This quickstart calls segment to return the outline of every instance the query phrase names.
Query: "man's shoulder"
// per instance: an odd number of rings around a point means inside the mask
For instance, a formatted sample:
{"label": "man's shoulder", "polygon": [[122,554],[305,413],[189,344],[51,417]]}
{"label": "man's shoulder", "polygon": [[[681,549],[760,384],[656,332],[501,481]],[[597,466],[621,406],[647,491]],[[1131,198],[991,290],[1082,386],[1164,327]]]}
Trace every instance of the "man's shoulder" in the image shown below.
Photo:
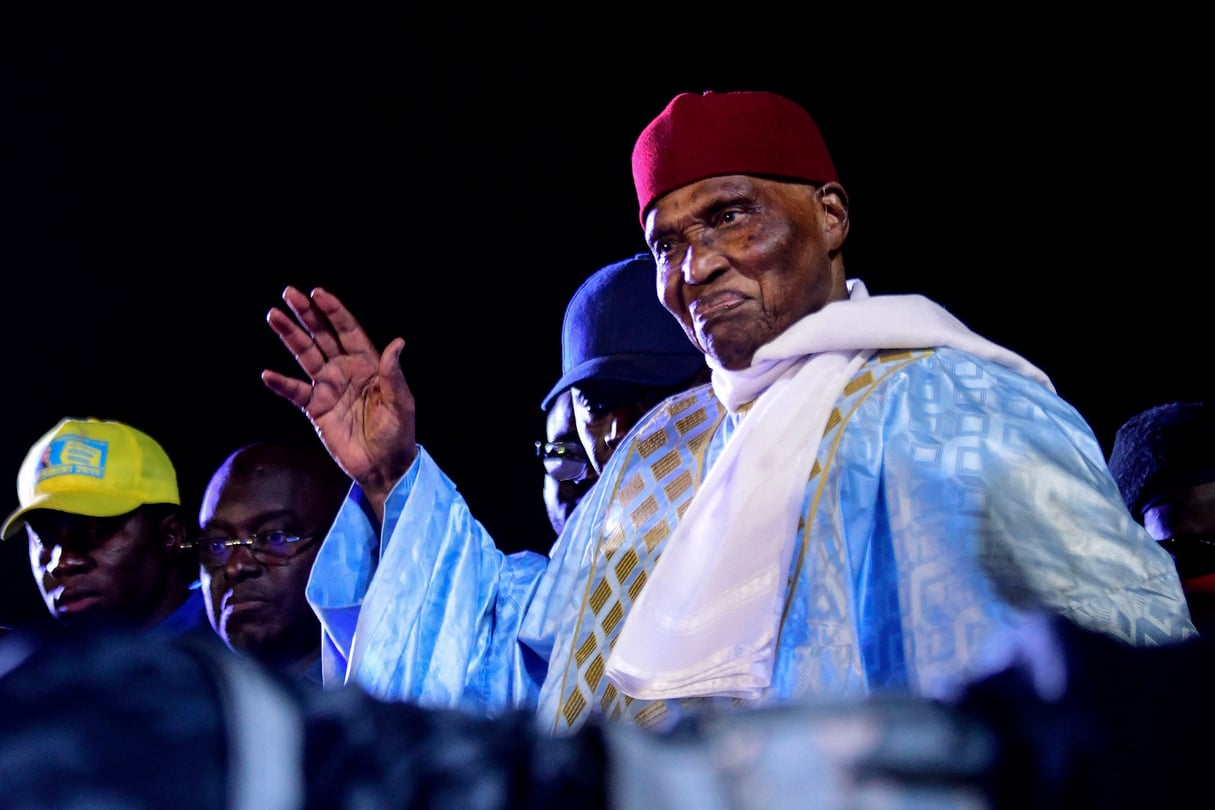
{"label": "man's shoulder", "polygon": [[889,383],[900,380],[911,380],[913,390],[923,390],[920,386],[931,385],[935,381],[973,389],[999,389],[1044,402],[1062,402],[1054,391],[1039,380],[994,360],[984,358],[960,349],[949,347],[937,347],[929,349],[906,349],[884,350],[875,353],[861,368],[849,384],[850,389],[867,384]]}
{"label": "man's shoulder", "polygon": [[193,634],[205,635],[214,633],[207,616],[205,600],[200,586],[196,583],[187,593],[186,597],[178,608],[155,627],[153,632],[169,637]]}
{"label": "man's shoulder", "polygon": [[673,395],[662,401],[634,425],[620,447],[612,456],[604,473],[610,478],[609,471],[618,471],[637,463],[648,463],[654,460],[657,454],[679,448],[685,453],[690,451],[699,454],[711,440],[727,411],[724,405],[715,395],[710,385],[706,383]]}
{"label": "man's shoulder", "polygon": [[[930,349],[881,351],[869,359],[849,382],[837,407],[841,414],[856,416],[851,425],[872,424],[872,420],[858,418],[865,412],[887,427],[905,428],[910,422],[936,431],[959,430],[964,432],[978,429],[976,423],[966,417],[987,418],[998,413],[1004,430],[1015,422],[1024,430],[1042,430],[1044,435],[1057,435],[1061,429],[1075,441],[1091,442],[1093,433],[1084,416],[1069,402],[1039,380],[1000,363],[955,348],[939,347]],[[954,413],[954,418],[944,418],[946,413]]]}
{"label": "man's shoulder", "polygon": [[676,435],[686,436],[698,433],[697,427],[704,424],[717,422],[726,411],[725,407],[716,396],[710,384],[705,383],[670,396],[657,405],[635,425],[632,431],[633,443],[644,443],[656,434],[673,431]]}

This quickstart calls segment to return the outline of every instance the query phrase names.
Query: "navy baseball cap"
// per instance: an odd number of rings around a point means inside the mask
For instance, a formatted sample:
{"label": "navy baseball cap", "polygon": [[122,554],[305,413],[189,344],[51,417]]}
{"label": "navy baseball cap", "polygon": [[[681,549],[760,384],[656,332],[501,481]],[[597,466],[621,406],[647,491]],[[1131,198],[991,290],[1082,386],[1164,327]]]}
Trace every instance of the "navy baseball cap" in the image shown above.
{"label": "navy baseball cap", "polygon": [[704,355],[685,333],[675,317],[662,306],[657,293],[657,269],[653,256],[642,251],[631,258],[606,265],[591,275],[576,291],[566,309],[562,331],[562,375],[540,405],[546,411],[555,397],[567,389],[592,380],[629,383],[657,387],[671,386],[688,379],[706,364]]}

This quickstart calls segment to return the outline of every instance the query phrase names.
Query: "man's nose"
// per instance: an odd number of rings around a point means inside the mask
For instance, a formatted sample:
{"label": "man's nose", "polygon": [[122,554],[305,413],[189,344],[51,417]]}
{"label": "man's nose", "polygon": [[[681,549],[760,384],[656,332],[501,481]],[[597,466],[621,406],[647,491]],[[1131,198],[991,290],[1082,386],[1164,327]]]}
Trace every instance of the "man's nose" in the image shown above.
{"label": "man's nose", "polygon": [[694,286],[706,283],[720,273],[726,267],[726,260],[725,255],[714,247],[711,239],[703,237],[692,235],[685,250],[681,270],[682,276],[685,284]]}
{"label": "man's nose", "polygon": [[83,551],[68,544],[57,543],[53,545],[44,553],[47,559],[46,570],[49,575],[56,578],[61,578],[88,569],[90,561],[88,555]]}
{"label": "man's nose", "polygon": [[254,557],[251,546],[245,545],[237,545],[230,548],[228,556],[222,567],[225,574],[229,581],[236,581],[260,574],[263,569],[262,564]]}

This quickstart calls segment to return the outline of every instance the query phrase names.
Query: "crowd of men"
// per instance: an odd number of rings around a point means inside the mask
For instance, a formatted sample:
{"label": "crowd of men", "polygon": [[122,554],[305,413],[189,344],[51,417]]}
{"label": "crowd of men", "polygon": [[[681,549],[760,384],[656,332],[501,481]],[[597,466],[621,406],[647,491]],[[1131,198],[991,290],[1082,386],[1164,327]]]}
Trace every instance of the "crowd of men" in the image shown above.
{"label": "crowd of men", "polygon": [[[307,806],[321,795],[352,808],[379,790],[398,806],[431,806],[484,791],[490,806],[555,806],[576,798],[605,806],[784,806],[802,803],[812,782],[819,806],[853,807],[857,793],[899,784],[904,805],[1023,807],[1129,807],[1173,800],[1188,783],[1165,774],[1168,733],[1211,712],[1197,686],[1211,659],[1202,634],[1212,591],[1215,472],[1205,405],[1174,402],[1127,422],[1108,460],[1088,422],[1032,361],[978,334],[929,297],[878,293],[844,269],[851,202],[816,123],[799,104],[772,92],[679,93],[639,134],[631,157],[639,224],[648,250],[591,272],[565,311],[561,376],[542,401],[544,496],[556,538],[546,549],[504,553],[423,442],[415,397],[400,365],[401,337],[379,348],[351,310],[327,289],[287,287],[266,321],[299,367],[300,377],[264,370],[264,386],[300,411],[317,438],[306,444],[271,439],[234,450],[210,478],[197,515],[184,515],[174,465],[154,438],[118,420],[63,418],[32,447],[17,476],[18,504],[0,534],[27,540],[35,582],[62,635],[14,638],[0,664],[0,694],[37,704],[12,716],[10,754],[53,725],[58,736],[73,733],[55,691],[109,697],[126,665],[158,658],[220,703],[196,719],[198,805]],[[89,728],[101,741],[190,698],[166,689],[155,707],[123,703]],[[126,778],[84,763],[58,790],[133,795],[156,779]],[[265,784],[245,784],[239,754],[221,749],[234,736],[255,747]],[[347,770],[314,773],[325,732],[349,742],[324,749]],[[72,649],[96,664],[114,650],[124,665],[73,667]],[[1097,759],[1124,766],[1096,773]]]}

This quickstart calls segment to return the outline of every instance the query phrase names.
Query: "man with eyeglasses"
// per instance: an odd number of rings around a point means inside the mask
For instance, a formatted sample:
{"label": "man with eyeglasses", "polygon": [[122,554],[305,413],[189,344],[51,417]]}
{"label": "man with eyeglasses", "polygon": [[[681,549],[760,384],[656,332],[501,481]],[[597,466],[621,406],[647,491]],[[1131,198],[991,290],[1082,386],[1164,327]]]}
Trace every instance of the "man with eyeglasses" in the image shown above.
{"label": "man with eyeglasses", "polygon": [[26,529],[31,572],[56,629],[85,632],[102,625],[115,625],[176,636],[206,629],[202,597],[197,588],[197,561],[193,553],[185,549],[189,523],[182,512],[176,470],[162,446],[144,432],[120,421],[64,418],[30,448],[17,476],[18,507],[0,527],[0,537],[7,541]]}
{"label": "man with eyeglasses", "polygon": [[708,382],[710,370],[700,352],[654,296],[653,285],[656,268],[653,257],[645,252],[600,267],[581,284],[567,305],[562,328],[562,375],[540,404],[546,412],[547,441],[535,443],[546,470],[544,494],[549,516],[559,536],[561,532],[553,510],[562,512],[561,527],[633,426],[653,407],[668,396]]}
{"label": "man with eyeglasses", "polygon": [[305,598],[305,587],[320,543],[341,505],[351,482],[323,449],[312,442],[278,439],[249,444],[230,454],[212,474],[200,505],[198,538],[191,544],[197,549],[201,583],[211,627],[230,649],[317,683],[323,683],[320,623]]}
{"label": "man with eyeglasses", "polygon": [[1215,404],[1202,401],[1175,401],[1152,406],[1127,419],[1117,430],[1108,463],[1131,514],[1174,559],[1193,621],[1202,635],[1215,638]]}
{"label": "man with eyeglasses", "polygon": [[552,399],[546,413],[546,435],[544,440],[535,442],[536,451],[544,467],[542,493],[548,518],[555,534],[559,536],[575,507],[590,489],[598,477],[583,446],[575,425],[571,393],[567,390]]}

